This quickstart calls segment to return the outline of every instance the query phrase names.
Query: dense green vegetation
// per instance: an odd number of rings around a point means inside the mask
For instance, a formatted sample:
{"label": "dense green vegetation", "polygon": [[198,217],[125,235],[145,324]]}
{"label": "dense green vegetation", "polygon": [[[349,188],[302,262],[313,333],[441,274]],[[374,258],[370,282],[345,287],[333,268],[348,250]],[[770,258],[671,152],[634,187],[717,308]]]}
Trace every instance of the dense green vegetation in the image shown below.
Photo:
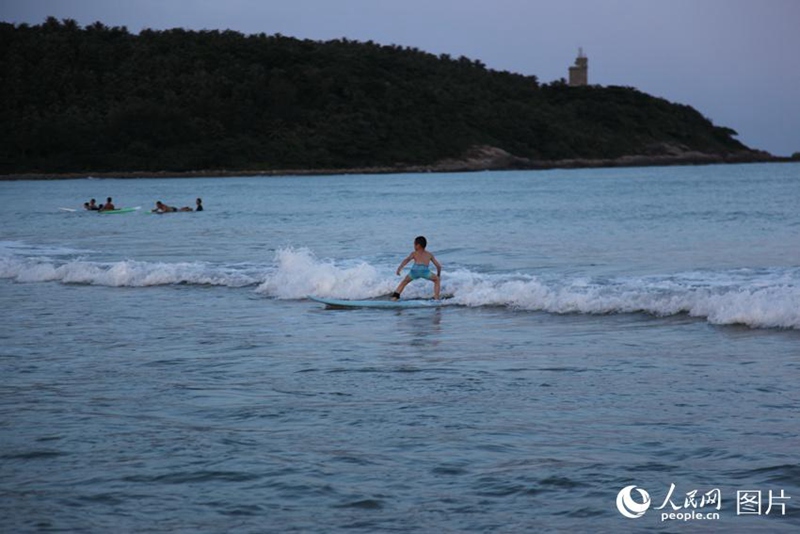
{"label": "dense green vegetation", "polygon": [[82,29],[75,21],[50,19],[38,26],[0,24],[0,173],[226,169],[306,169],[425,164],[459,156],[475,144],[499,147],[516,156],[538,160],[574,158],[610,158],[635,154],[659,154],[667,144],[707,153],[724,154],[746,150],[730,129],[717,127],[693,109],[623,87],[567,87],[563,81],[541,86],[536,77],[489,70],[480,61],[428,54],[416,49],[341,40],[318,42],[275,35],[244,35],[231,31],[144,30],[138,35],[97,23]]}

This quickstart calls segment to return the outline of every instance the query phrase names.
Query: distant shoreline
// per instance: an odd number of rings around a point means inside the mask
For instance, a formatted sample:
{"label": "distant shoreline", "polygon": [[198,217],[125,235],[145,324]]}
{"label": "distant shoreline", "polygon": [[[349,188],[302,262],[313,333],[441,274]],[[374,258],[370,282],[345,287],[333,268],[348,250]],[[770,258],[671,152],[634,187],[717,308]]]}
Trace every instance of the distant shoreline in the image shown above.
{"label": "distant shoreline", "polygon": [[571,159],[551,161],[535,161],[519,158],[488,147],[471,159],[447,160],[431,165],[404,165],[331,169],[234,170],[227,169],[180,171],[131,171],[109,172],[25,173],[0,175],[0,181],[51,180],[84,179],[88,178],[107,179],[189,178],[208,177],[238,177],[313,176],[427,173],[450,173],[492,171],[635,167],[650,167],[753,163],[786,163],[799,161],[792,158],[774,156],[764,152],[744,152],[726,155],[695,153],[686,153],[675,156],[626,156],[614,159]]}

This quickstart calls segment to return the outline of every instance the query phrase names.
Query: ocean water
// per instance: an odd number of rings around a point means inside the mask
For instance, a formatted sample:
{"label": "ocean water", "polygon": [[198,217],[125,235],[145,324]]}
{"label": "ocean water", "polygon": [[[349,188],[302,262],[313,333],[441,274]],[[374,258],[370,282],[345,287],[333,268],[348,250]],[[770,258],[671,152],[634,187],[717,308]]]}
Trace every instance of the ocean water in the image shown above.
{"label": "ocean water", "polygon": [[[753,165],[415,175],[34,181],[0,182],[0,525],[3,532],[796,532],[800,527],[800,209],[800,164]],[[443,266],[443,292],[454,296],[440,309],[327,310],[306,295],[361,299],[385,296],[400,282],[394,271],[420,233]],[[118,206],[143,206],[138,212],[119,215],[60,211],[111,195]],[[203,213],[148,214],[156,200],[190,206],[199,195],[207,208]],[[403,297],[430,297],[432,284],[416,280]]]}

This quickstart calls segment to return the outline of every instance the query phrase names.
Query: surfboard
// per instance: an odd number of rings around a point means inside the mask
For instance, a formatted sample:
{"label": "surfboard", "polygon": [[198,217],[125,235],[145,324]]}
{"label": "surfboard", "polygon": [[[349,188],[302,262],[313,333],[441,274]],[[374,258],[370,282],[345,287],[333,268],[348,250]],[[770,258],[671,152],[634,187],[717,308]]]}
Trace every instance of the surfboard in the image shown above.
{"label": "surfboard", "polygon": [[424,308],[433,308],[445,305],[444,300],[424,299],[390,300],[357,300],[333,299],[309,295],[309,299],[326,305],[326,307],[331,308],[345,309],[350,308],[366,308],[389,309]]}
{"label": "surfboard", "polygon": [[127,208],[123,208],[112,210],[98,211],[98,213],[105,214],[120,214],[129,213],[140,210],[142,206],[136,206],[138,207]]}
{"label": "surfboard", "polygon": [[70,208],[60,207],[59,209],[60,211],[69,212],[75,212],[78,210]]}

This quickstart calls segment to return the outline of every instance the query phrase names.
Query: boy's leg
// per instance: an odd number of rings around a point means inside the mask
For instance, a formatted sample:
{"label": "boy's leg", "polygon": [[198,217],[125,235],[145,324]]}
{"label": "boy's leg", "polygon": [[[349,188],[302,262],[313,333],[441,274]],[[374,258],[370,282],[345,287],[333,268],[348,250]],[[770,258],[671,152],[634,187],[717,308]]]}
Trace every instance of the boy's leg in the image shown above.
{"label": "boy's leg", "polygon": [[433,281],[434,285],[434,299],[438,300],[440,297],[440,290],[441,282],[440,278],[436,275],[432,274],[430,279]]}
{"label": "boy's leg", "polygon": [[394,300],[395,299],[399,299],[399,297],[402,292],[407,285],[411,282],[411,278],[407,275],[401,282],[396,289],[393,295]]}

